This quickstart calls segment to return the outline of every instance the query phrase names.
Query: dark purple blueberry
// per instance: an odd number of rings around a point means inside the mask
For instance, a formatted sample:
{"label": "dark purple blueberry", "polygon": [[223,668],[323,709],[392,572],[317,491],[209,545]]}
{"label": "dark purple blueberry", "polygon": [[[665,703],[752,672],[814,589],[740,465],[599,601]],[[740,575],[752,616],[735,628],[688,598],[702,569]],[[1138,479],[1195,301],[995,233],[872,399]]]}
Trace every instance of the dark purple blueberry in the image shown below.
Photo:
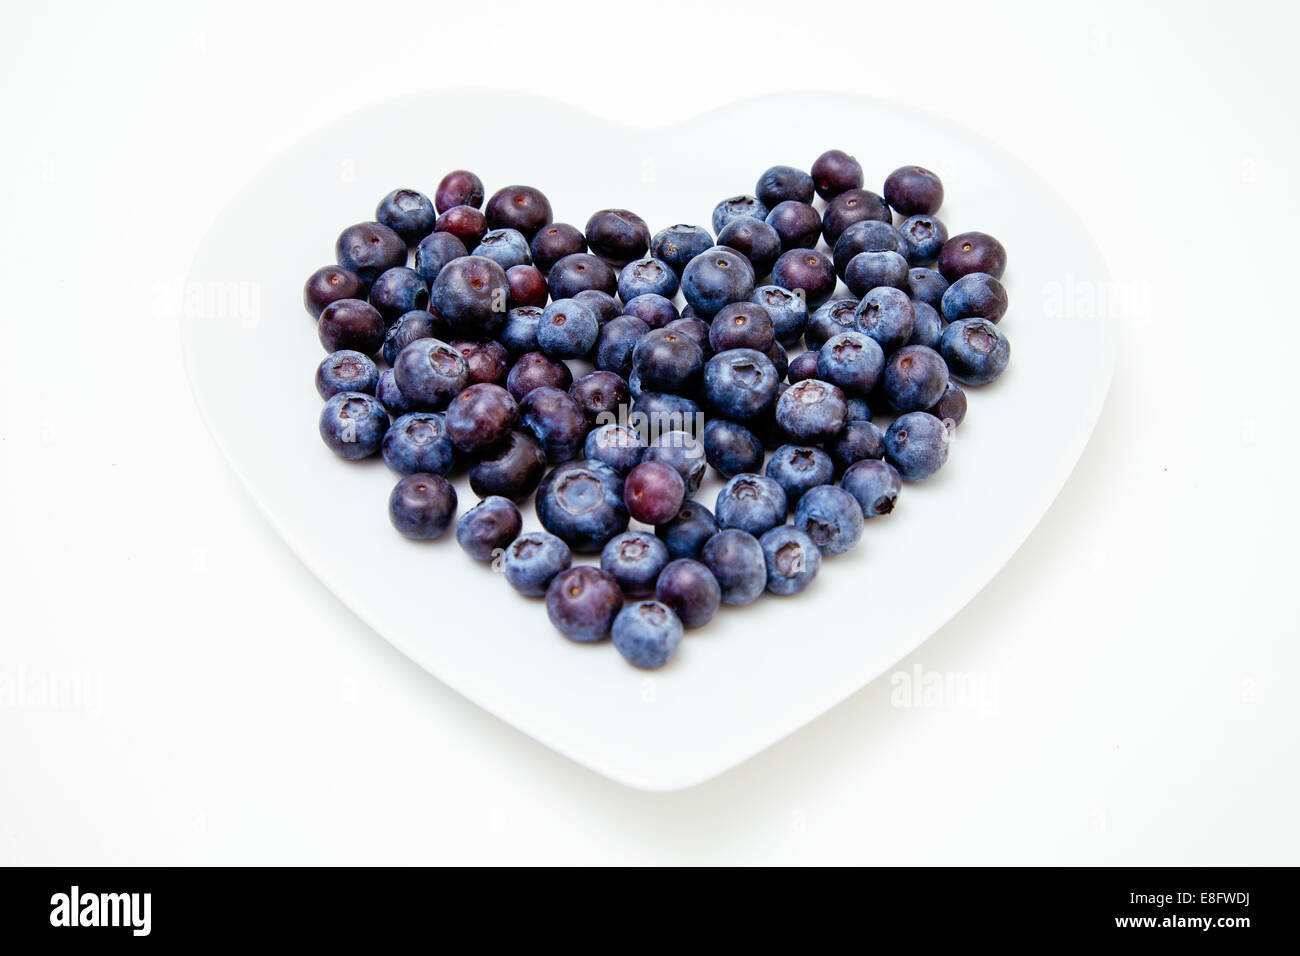
{"label": "dark purple blueberry", "polygon": [[907,481],[918,481],[930,477],[946,462],[949,452],[950,436],[944,423],[928,413],[919,411],[902,414],[891,424],[885,435],[886,460],[897,469],[902,478]]}
{"label": "dark purple blueberry", "polygon": [[859,421],[871,421],[873,417],[870,406],[866,398],[858,396],[846,397],[846,422]]}
{"label": "dark purple blueberry", "polygon": [[949,286],[948,281],[937,271],[927,268],[913,268],[909,270],[907,291],[911,299],[925,303],[937,310],[941,309],[942,298]]}
{"label": "dark purple blueberry", "polygon": [[747,301],[752,294],[755,284],[755,271],[748,259],[735,250],[724,246],[716,246],[699,255],[689,263],[683,273],[681,287],[684,297],[700,317],[710,319],[725,306],[733,302]]}
{"label": "dark purple blueberry", "polygon": [[614,620],[623,606],[623,594],[613,576],[598,568],[587,566],[577,566],[561,572],[552,579],[546,594],[547,613],[552,623],[568,640],[583,643],[596,642],[609,637]]}
{"label": "dark purple blueberry", "polygon": [[815,378],[817,374],[817,361],[818,353],[814,349],[800,354],[790,361],[788,372],[788,378],[791,384],[808,379]]}
{"label": "dark purple blueberry", "polygon": [[842,488],[825,483],[808,491],[801,500],[792,518],[792,525],[806,534],[824,556],[834,556],[850,550],[859,540],[864,528],[864,517],[856,498]]}
{"label": "dark purple blueberry", "polygon": [[510,310],[505,324],[499,335],[500,340],[510,354],[516,357],[525,353],[537,351],[537,331],[543,311],[541,307],[521,306]]}
{"label": "dark purple blueberry", "polygon": [[751,297],[752,301],[765,307],[773,321],[775,336],[780,343],[788,347],[794,345],[803,334],[808,322],[808,306],[803,298],[777,285],[765,285],[756,289]]}
{"label": "dark purple blueberry", "polygon": [[576,293],[573,298],[589,308],[596,314],[601,326],[623,313],[616,298],[602,291],[594,289],[588,289]]}
{"label": "dark purple blueberry", "polygon": [[645,293],[634,297],[625,304],[622,314],[635,316],[643,321],[652,329],[662,328],[679,318],[678,310],[670,298],[656,293]]}
{"label": "dark purple blueberry", "polygon": [[331,353],[342,350],[355,350],[371,357],[379,352],[383,344],[386,329],[384,319],[377,309],[367,303],[357,299],[342,299],[331,303],[322,311],[318,324],[319,339],[326,352]]}
{"label": "dark purple blueberry", "polygon": [[860,252],[852,258],[845,269],[844,277],[845,283],[854,295],[861,297],[873,289],[881,287],[889,287],[902,290],[906,288],[909,268],[907,261],[902,255],[891,251]]}
{"label": "dark purple blueberry", "polygon": [[766,352],[775,340],[775,325],[766,307],[751,301],[730,304],[717,313],[710,326],[709,343],[715,353],[738,348],[746,348]]}
{"label": "dark purple blueberry", "polygon": [[734,349],[717,353],[706,363],[703,384],[704,397],[711,408],[724,417],[743,422],[760,417],[771,408],[777,397],[780,381],[777,371],[770,358],[763,353],[752,349]]}
{"label": "dark purple blueberry", "polygon": [[387,330],[382,348],[384,359],[390,366],[395,363],[396,357],[405,346],[420,338],[438,338],[436,318],[426,310],[418,309],[402,314]]}
{"label": "dark purple blueberry", "polygon": [[677,514],[685,499],[685,485],[677,470],[659,461],[643,461],[629,471],[624,484],[624,502],[631,517],[638,521],[651,525],[665,524]]}
{"label": "dark purple blueberry", "polygon": [[393,489],[389,502],[389,514],[393,525],[404,537],[414,540],[431,540],[440,537],[451,523],[457,507],[457,497],[454,487],[443,477],[432,474],[417,473],[402,478]]}
{"label": "dark purple blueberry", "polygon": [[960,425],[964,420],[967,410],[967,398],[963,390],[950,381],[943,395],[936,404],[926,411],[938,418],[951,428]]}
{"label": "dark purple blueberry", "polygon": [[488,225],[484,214],[477,209],[467,205],[459,205],[443,211],[435,224],[435,232],[450,234],[459,240],[467,250],[477,247],[488,230]]}
{"label": "dark purple blueberry", "polygon": [[627,425],[615,423],[600,424],[589,432],[584,443],[584,457],[607,465],[620,475],[624,475],[641,460],[644,445],[635,429]]}
{"label": "dark purple blueberry", "polygon": [[875,220],[868,219],[853,224],[842,232],[833,247],[833,259],[837,274],[843,277],[850,261],[859,253],[888,251],[903,254],[905,250],[904,241],[892,224]]}
{"label": "dark purple blueberry", "polygon": [[436,218],[434,204],[424,194],[408,189],[398,189],[391,192],[380,201],[376,211],[376,220],[392,229],[408,244],[414,244],[432,231]]}
{"label": "dark purple blueberry", "polygon": [[656,600],[668,607],[680,620],[685,628],[697,628],[706,624],[716,613],[721,602],[721,589],[717,580],[707,566],[691,558],[679,558],[669,563],[661,572],[654,591]]}
{"label": "dark purple blueberry", "polygon": [[856,308],[855,319],[856,329],[876,341],[887,353],[905,345],[910,339],[915,329],[915,312],[906,293],[891,287],[882,286],[869,290]]}
{"label": "dark purple blueberry", "polygon": [[508,306],[509,286],[504,269],[495,261],[481,256],[468,256],[449,263],[439,274],[430,292],[430,306],[447,324],[455,335],[470,338],[490,338],[495,336],[504,325]]}
{"label": "dark purple blueberry", "polygon": [[835,385],[818,379],[808,379],[793,385],[782,394],[777,404],[776,419],[783,433],[792,441],[801,444],[817,444],[831,439],[842,430],[846,419],[846,402],[842,390]]}
{"label": "dark purple blueberry", "polygon": [[443,268],[452,260],[466,256],[468,252],[461,240],[451,233],[435,231],[422,239],[416,248],[415,254],[414,269],[425,282],[431,286]]}
{"label": "dark purple blueberry", "polygon": [[841,481],[841,486],[852,495],[858,503],[865,519],[886,515],[892,512],[901,489],[901,476],[893,466],[883,461],[868,459],[853,464],[846,471]]}
{"label": "dark purple blueberry", "polygon": [[520,265],[531,265],[531,255],[528,241],[515,229],[503,228],[489,230],[477,246],[472,250],[472,254],[492,259],[505,269]]}
{"label": "dark purple blueberry", "polygon": [[709,421],[705,427],[702,440],[705,448],[707,462],[726,480],[738,474],[758,471],[763,465],[764,449],[760,440],[745,426],[720,418],[716,418]]}
{"label": "dark purple blueberry", "polygon": [[697,386],[704,366],[703,352],[692,338],[666,329],[656,329],[641,337],[633,349],[633,370],[644,389],[687,395]]}
{"label": "dark purple blueberry", "polygon": [[575,227],[566,223],[551,223],[546,225],[535,234],[531,242],[530,250],[534,263],[543,273],[547,273],[559,260],[569,255],[587,252],[588,247],[584,235]]}
{"label": "dark purple blueberry", "polygon": [[676,295],[679,287],[679,279],[677,275],[667,263],[653,258],[645,257],[628,262],[621,271],[618,280],[618,294],[620,299],[626,303],[643,294],[656,294],[669,299]]}
{"label": "dark purple blueberry", "polygon": [[540,445],[531,433],[512,430],[499,445],[487,452],[469,469],[469,480],[472,491],[481,497],[496,495],[518,501],[533,492],[542,480],[546,464],[545,455]]}
{"label": "dark purple blueberry", "polygon": [[808,173],[794,167],[783,165],[769,167],[760,177],[756,186],[756,197],[770,210],[786,200],[806,204],[811,203],[814,195],[814,181]]}
{"label": "dark purple blueberry", "polygon": [[370,290],[369,301],[382,315],[386,323],[392,323],[407,312],[427,310],[429,302],[429,287],[415,270],[402,266],[386,270],[376,279]]}
{"label": "dark purple blueberry", "polygon": [[907,166],[894,170],[887,178],[884,185],[884,196],[889,205],[906,217],[920,214],[931,215],[938,211],[943,202],[944,190],[939,177],[932,172],[919,166]]}
{"label": "dark purple blueberry", "polygon": [[394,368],[396,381],[402,393],[411,402],[425,408],[438,409],[445,408],[452,398],[470,384],[468,365],[460,352],[444,342],[434,339],[417,339],[405,347],[398,355]]}
{"label": "dark purple blueberry", "polygon": [[506,548],[518,537],[522,530],[522,516],[517,506],[507,498],[500,496],[489,496],[482,500],[458,519],[456,527],[457,542],[465,552],[476,560],[484,562],[492,561],[504,554]]}
{"label": "dark purple blueberry", "polygon": [[836,386],[846,394],[865,397],[875,386],[883,371],[885,362],[885,354],[880,344],[868,336],[856,331],[845,331],[832,336],[818,352],[818,379]]}
{"label": "dark purple blueberry", "polygon": [[719,234],[717,244],[736,250],[749,261],[756,276],[767,276],[782,251],[782,239],[776,229],[765,220],[749,217],[740,217],[727,225]]}
{"label": "dark purple blueberry", "polygon": [[978,386],[989,384],[1000,376],[1010,361],[1010,342],[996,325],[984,319],[964,319],[946,326],[940,340],[939,351],[953,377],[963,384]]}
{"label": "dark purple blueberry", "polygon": [[573,550],[584,553],[598,553],[609,539],[627,529],[629,515],[623,501],[623,479],[612,469],[598,461],[578,460],[557,465],[545,478],[536,496],[536,510],[543,527],[565,541]]}
{"label": "dark purple blueberry", "polygon": [[826,449],[831,458],[837,472],[842,472],[856,462],[869,459],[882,459],[884,455],[883,440],[884,435],[880,428],[870,421],[847,421],[844,429],[833,439],[827,442]]}
{"label": "dark purple blueberry", "polygon": [[619,268],[645,255],[649,248],[650,234],[647,224],[641,217],[626,209],[606,209],[594,213],[589,219],[585,228],[585,236],[591,252]]}
{"label": "dark purple blueberry", "polygon": [[885,366],[883,378],[883,390],[893,408],[901,412],[924,411],[936,404],[945,392],[948,384],[948,368],[941,356],[931,348],[919,345],[907,345],[890,356]]}
{"label": "dark purple blueberry", "polygon": [[521,421],[534,435],[542,445],[549,463],[556,464],[569,461],[581,454],[588,427],[584,413],[578,402],[565,391],[557,387],[545,386],[530,391],[519,403]]}
{"label": "dark purple blueberry", "polygon": [[786,200],[772,208],[765,220],[778,234],[782,251],[815,247],[820,239],[822,227],[821,218],[816,209],[806,202]]}
{"label": "dark purple blueberry", "polygon": [[713,240],[708,231],[697,225],[677,224],[657,232],[651,240],[650,252],[652,256],[667,263],[679,276],[691,259],[714,245]]}
{"label": "dark purple blueberry", "polygon": [[488,384],[504,386],[509,368],[507,349],[499,342],[492,340],[482,341],[459,341],[451,343],[453,348],[460,352],[468,365],[470,384]]}
{"label": "dark purple blueberry", "polygon": [[841,298],[828,301],[817,308],[810,318],[804,334],[805,344],[810,351],[816,351],[832,336],[846,330],[854,330],[856,321],[855,315],[858,305],[858,300],[851,298]]}
{"label": "dark purple blueberry", "polygon": [[948,236],[947,229],[941,221],[931,216],[922,214],[911,216],[897,228],[903,243],[903,253],[911,265],[918,266],[935,262]]}
{"label": "dark purple blueberry", "polygon": [[671,558],[699,558],[705,545],[718,531],[717,523],[711,511],[694,501],[687,501],[672,520],[663,525],[656,526],[656,534],[664,543]]}
{"label": "dark purple blueberry", "polygon": [[370,357],[354,350],[342,350],[329,354],[318,366],[315,378],[316,388],[322,399],[327,399],[340,392],[355,392],[373,394],[378,384],[379,374],[376,364]]}
{"label": "dark purple blueberry", "polygon": [[765,476],[756,474],[739,474],[730,479],[718,494],[714,511],[720,527],[724,529],[735,528],[756,536],[782,524],[787,516],[788,503],[783,489],[777,482]]}
{"label": "dark purple blueberry", "polygon": [[1008,298],[1005,288],[997,278],[985,273],[970,273],[959,278],[946,290],[941,301],[941,310],[944,320],[949,323],[969,318],[981,318],[996,323],[1006,314]]}
{"label": "dark purple blueberry", "polygon": [[597,339],[595,362],[597,368],[614,372],[625,379],[632,373],[632,354],[636,344],[640,338],[650,331],[649,325],[636,316],[623,316],[613,319],[603,325]]}
{"label": "dark purple blueberry", "polygon": [[664,328],[675,333],[683,334],[695,341],[701,347],[706,359],[712,355],[712,349],[708,341],[709,337],[710,324],[700,319],[692,317],[682,317],[665,324]]}
{"label": "dark purple blueberry", "polygon": [[441,413],[409,412],[398,417],[387,430],[382,440],[381,451],[385,464],[398,475],[409,475],[417,473],[448,474],[458,465],[458,455],[447,432],[445,417]]}
{"label": "dark purple blueberry", "polygon": [[594,289],[613,295],[617,289],[617,276],[613,269],[597,256],[587,253],[576,253],[567,256],[556,262],[548,272],[547,278],[550,295],[553,300],[572,298],[583,290]]}
{"label": "dark purple blueberry", "polygon": [[517,230],[529,241],[553,219],[551,206],[545,195],[533,187],[512,184],[499,190],[487,202],[485,213],[488,226],[493,229],[508,228]]}
{"label": "dark purple blueberry", "polygon": [[806,533],[791,525],[771,529],[760,537],[759,542],[763,550],[767,571],[767,590],[776,595],[788,595],[798,593],[807,588],[820,569],[822,557],[819,549]]}
{"label": "dark purple blueberry", "polygon": [[828,201],[847,191],[861,188],[863,181],[863,169],[855,158],[841,150],[833,149],[822,153],[811,166],[811,176],[817,194]]}
{"label": "dark purple blueberry", "polygon": [[856,188],[841,193],[829,202],[822,215],[823,235],[828,245],[833,248],[840,235],[850,226],[857,222],[868,220],[876,220],[892,224],[893,219],[891,209],[882,197],[868,190]]}
{"label": "dark purple blueberry", "polygon": [[772,270],[772,282],[796,294],[801,290],[808,306],[815,309],[828,299],[835,289],[837,278],[831,260],[820,252],[807,247],[784,252],[778,259]]}
{"label": "dark purple blueberry", "polygon": [[400,236],[389,227],[377,222],[365,222],[348,227],[339,236],[335,246],[336,260],[340,266],[356,274],[367,287],[388,269],[405,265],[407,258],[406,244]]}
{"label": "dark purple blueberry", "polygon": [[482,204],[484,197],[484,187],[480,178],[472,172],[465,170],[455,170],[445,175],[438,185],[434,198],[437,211],[442,213],[456,206],[466,206],[477,209]]}
{"label": "dark purple blueberry", "polygon": [[572,565],[572,553],[567,544],[556,536],[545,532],[529,532],[519,536],[506,548],[502,563],[503,570],[508,583],[518,592],[526,596],[537,597],[545,595],[551,582],[557,575]]}
{"label": "dark purple blueberry", "polygon": [[394,370],[390,368],[381,372],[375,394],[390,415],[397,417],[408,412],[415,410],[411,403],[402,395],[399,387],[396,383]]}
{"label": "dark purple blueberry", "polygon": [[600,562],[601,568],[615,580],[623,592],[631,597],[644,597],[653,593],[660,573],[671,559],[665,544],[653,535],[644,531],[627,531],[615,536],[602,549]]}
{"label": "dark purple blueberry", "polygon": [[974,273],[986,273],[997,279],[1002,277],[1006,264],[1006,250],[996,238],[982,232],[972,231],[953,236],[944,244],[938,259],[938,270],[948,282],[952,283],[964,276]]}
{"label": "dark purple blueberry", "polygon": [[619,407],[627,405],[630,401],[631,397],[627,383],[621,376],[606,370],[596,370],[578,377],[570,387],[569,392],[582,409],[589,423],[594,424],[602,414],[617,416]]}
{"label": "dark purple blueberry", "polygon": [[714,234],[720,234],[727,225],[739,218],[746,217],[764,220],[768,211],[767,207],[755,197],[747,195],[739,195],[720,201],[713,211],[711,222]]}
{"label": "dark purple blueberry", "polygon": [[763,592],[766,585],[766,568],[763,550],[759,542],[753,535],[739,529],[722,529],[705,543],[701,553],[701,560],[719,583],[722,603],[733,606],[753,603]]}
{"label": "dark purple blueberry", "polygon": [[834,461],[828,453],[818,448],[785,444],[777,449],[769,459],[764,473],[779,484],[785,492],[790,505],[795,506],[803,495],[812,488],[832,481],[834,472]]}
{"label": "dark purple blueberry", "polygon": [[927,303],[913,300],[914,324],[913,333],[908,341],[907,345],[922,345],[936,350],[940,340],[944,323],[939,313]]}
{"label": "dark purple blueberry", "polygon": [[600,322],[595,312],[575,299],[559,299],[547,306],[538,324],[537,338],[539,350],[553,359],[580,358],[587,355],[595,346],[600,330]]}
{"label": "dark purple blueberry", "polygon": [[357,460],[368,457],[378,451],[389,424],[389,418],[386,410],[376,397],[367,394],[354,392],[339,392],[326,401],[319,417],[319,432],[323,441],[336,455],[346,460]]}
{"label": "dark purple blueberry", "polygon": [[519,407],[506,389],[494,384],[481,383],[469,386],[453,398],[447,409],[445,421],[448,434],[454,445],[463,452],[475,454],[500,443],[519,421],[520,415]]}
{"label": "dark purple blueberry", "polygon": [[305,308],[314,318],[319,318],[323,310],[333,302],[345,299],[356,299],[364,297],[363,283],[357,275],[349,270],[337,265],[331,265],[320,268],[310,276],[304,287],[303,299]]}
{"label": "dark purple blueberry", "polygon": [[684,430],[660,431],[658,435],[652,436],[642,456],[642,461],[659,461],[672,467],[682,478],[688,495],[696,493],[707,470],[706,456],[702,443],[690,433]]}

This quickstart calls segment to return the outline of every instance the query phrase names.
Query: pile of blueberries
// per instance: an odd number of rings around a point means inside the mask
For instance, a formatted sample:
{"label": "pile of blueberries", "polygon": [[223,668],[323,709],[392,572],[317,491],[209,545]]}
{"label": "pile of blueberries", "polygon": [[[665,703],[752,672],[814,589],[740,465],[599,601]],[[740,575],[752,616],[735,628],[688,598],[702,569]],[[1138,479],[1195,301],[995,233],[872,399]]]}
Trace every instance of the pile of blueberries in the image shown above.
{"label": "pile of blueberries", "polygon": [[[862,166],[844,151],[830,150],[805,170],[775,165],[760,176],[754,194],[725,199],[713,211],[711,227],[675,224],[652,235],[643,219],[624,208],[598,211],[581,230],[555,221],[547,197],[531,186],[506,186],[487,199],[480,178],[464,169],[447,174],[432,197],[402,188],[382,198],[373,221],[347,227],[337,239],[336,262],[309,277],[303,295],[328,355],[317,369],[321,437],[338,456],[351,461],[378,454],[401,477],[389,498],[390,521],[408,539],[438,539],[456,516],[457,495],[447,476],[465,469],[478,503],[456,521],[455,537],[470,557],[497,565],[517,592],[544,598],[555,628],[575,642],[611,640],[630,663],[652,669],[674,657],[684,630],[708,623],[721,604],[745,605],[767,591],[786,596],[806,589],[824,560],[854,547],[868,520],[891,513],[903,481],[924,480],[945,464],[952,432],[966,415],[968,388],[997,380],[1009,362],[1009,343],[998,324],[1007,308],[1004,246],[982,231],[951,235],[938,217],[944,189],[936,174],[917,166],[900,167],[886,178],[882,196],[863,188]],[[727,480],[711,511],[693,499],[709,465]],[[533,494],[542,531],[524,533],[519,504]],[[573,565],[573,553],[599,554],[599,565]],[[873,410],[893,418],[885,430],[873,421]],[[629,530],[631,519],[654,530]]]}

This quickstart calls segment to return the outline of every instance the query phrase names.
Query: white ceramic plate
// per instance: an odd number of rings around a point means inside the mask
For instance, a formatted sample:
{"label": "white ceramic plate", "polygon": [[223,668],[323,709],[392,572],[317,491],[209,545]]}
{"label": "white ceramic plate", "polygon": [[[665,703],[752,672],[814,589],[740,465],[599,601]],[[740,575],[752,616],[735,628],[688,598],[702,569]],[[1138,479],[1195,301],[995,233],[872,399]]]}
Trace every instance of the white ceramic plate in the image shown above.
{"label": "white ceramic plate", "polygon": [[[355,612],[427,671],[515,727],[602,774],[634,787],[670,791],[706,780],[774,743],[879,676],[947,621],[996,574],[1045,513],[1080,455],[1097,419],[1112,372],[1114,338],[1107,324],[1079,314],[1106,276],[1102,257],[1069,207],[1028,168],[983,139],[944,121],[884,103],[832,95],[795,95],[747,101],[665,128],[620,127],[548,101],[502,92],[456,91],[408,96],[347,117],[301,143],[250,183],[219,219],[196,255],[183,318],[184,353],[196,401],[215,439],[259,506],[303,561]],[[518,597],[500,576],[466,558],[450,534],[429,546],[406,542],[386,522],[386,501],[395,479],[379,460],[347,465],[319,441],[313,372],[323,353],[301,300],[302,281],[332,259],[334,238],[344,226],[372,218],[378,198],[399,185],[432,192],[445,170],[471,167],[492,190],[519,181],[547,192],[558,220],[582,226],[593,210],[614,206],[635,209],[656,230],[677,221],[708,225],[713,205],[724,196],[752,191],[760,171],[778,162],[805,166],[831,146],[846,149],[862,161],[870,189],[900,164],[918,163],[940,172],[948,195],[940,215],[953,233],[979,228],[997,235],[1008,249],[1012,366],[994,387],[970,391],[970,412],[938,477],[905,488],[893,516],[870,522],[858,548],[826,562],[811,590],[791,599],[766,596],[747,608],[723,610],[705,630],[689,634],[676,660],[657,673],[636,671],[609,645],[572,645],[551,629],[542,602]],[[718,482],[711,479],[698,497],[711,509]],[[476,500],[463,479],[457,485],[463,510]],[[524,527],[539,528],[530,504]]]}

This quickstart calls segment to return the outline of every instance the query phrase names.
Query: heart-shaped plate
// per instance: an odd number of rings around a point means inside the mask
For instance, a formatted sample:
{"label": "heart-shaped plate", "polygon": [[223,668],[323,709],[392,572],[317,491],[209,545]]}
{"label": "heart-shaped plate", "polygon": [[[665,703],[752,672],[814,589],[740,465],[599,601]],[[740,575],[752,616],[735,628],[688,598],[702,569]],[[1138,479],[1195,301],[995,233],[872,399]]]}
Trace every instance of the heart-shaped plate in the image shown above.
{"label": "heart-shaped plate", "polygon": [[[781,739],[886,671],[948,620],[996,574],[1049,508],[1087,443],[1109,386],[1114,356],[1113,329],[1087,307],[1106,280],[1105,262],[1078,218],[1036,174],[985,140],[942,120],[881,102],[835,95],[792,95],[749,100],[660,129],[623,127],[552,102],[511,93],[457,90],[409,96],[352,114],[300,143],[250,183],[221,215],[196,254],[182,317],[184,353],[196,401],[217,443],[270,521],[297,554],[352,610],[427,671],[522,731],[592,769],[633,787],[669,791],[707,780]],[[701,631],[689,633],[675,661],[656,673],[634,670],[608,645],[572,645],[551,628],[541,601],[518,597],[499,574],[466,558],[450,533],[431,545],[404,541],[388,524],[385,505],[395,478],[378,459],[351,464],[336,459],[317,437],[320,403],[311,379],[323,353],[300,297],[303,280],[332,259],[334,239],[344,226],[373,218],[378,199],[399,185],[431,193],[445,171],[475,169],[490,192],[509,183],[535,184],[550,197],[557,219],[582,227],[591,211],[609,207],[633,208],[656,230],[676,222],[708,224],[720,198],[753,190],[760,171],[780,162],[804,167],[827,148],[843,148],[863,162],[867,187],[879,191],[887,172],[908,162],[927,166],[943,177],[947,198],[939,216],[953,233],[980,228],[999,237],[1008,250],[1010,369],[993,387],[968,390],[971,411],[955,436],[948,464],[929,482],[905,486],[893,515],[871,521],[855,550],[827,561],[809,591],[790,598],[765,597],[745,608],[725,608]],[[719,482],[712,476],[697,497],[711,509]],[[463,476],[457,483],[462,512],[476,501]],[[540,528],[530,502],[524,509],[526,530]]]}

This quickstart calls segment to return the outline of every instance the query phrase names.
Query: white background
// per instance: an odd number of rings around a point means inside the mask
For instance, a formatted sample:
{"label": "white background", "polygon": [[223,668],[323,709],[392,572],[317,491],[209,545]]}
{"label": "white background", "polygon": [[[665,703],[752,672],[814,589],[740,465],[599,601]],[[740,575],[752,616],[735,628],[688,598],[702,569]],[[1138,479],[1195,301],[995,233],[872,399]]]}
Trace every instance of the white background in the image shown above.
{"label": "white background", "polygon": [[[46,703],[26,693],[0,699],[0,863],[340,862],[887,863],[1297,863],[1297,667],[1294,409],[1296,168],[1294,8],[1287,5],[979,4],[551,5],[272,4],[26,6],[6,23],[4,151],[0,159],[4,509],[0,509],[0,674],[12,689],[60,680],[83,695]],[[967,609],[900,666],[983,681],[983,698],[931,708],[895,708],[885,678],[750,762],[696,789],[664,795],[629,791],[561,758],[443,688],[352,616],[295,560],[256,511],[204,431],[188,394],[169,298],[212,218],[250,176],[289,145],[342,113],[409,90],[466,84],[518,87],[626,120],[658,124],[747,95],[808,87],[886,97],[941,114],[988,135],[1041,172],[1079,211],[1108,255],[1118,284],[1123,340],[1113,388],[1094,439],[1056,505],[1011,563]],[[787,116],[774,152],[810,158],[831,144]],[[581,143],[510,144],[502,148],[581,148]]]}

